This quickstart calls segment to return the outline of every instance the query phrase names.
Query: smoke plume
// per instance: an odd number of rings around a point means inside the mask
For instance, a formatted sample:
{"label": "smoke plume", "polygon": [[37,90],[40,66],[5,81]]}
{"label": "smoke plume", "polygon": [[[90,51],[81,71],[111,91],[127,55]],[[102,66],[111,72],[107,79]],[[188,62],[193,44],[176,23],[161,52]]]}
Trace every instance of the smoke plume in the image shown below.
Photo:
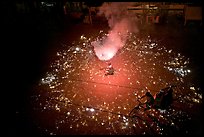
{"label": "smoke plume", "polygon": [[91,44],[94,46],[94,50],[97,56],[100,60],[110,60],[117,52],[117,51],[125,45],[127,39],[128,33],[137,33],[138,31],[136,21],[137,23],[137,19],[136,17],[133,13],[129,12],[128,11],[128,6],[132,6],[135,4],[131,2],[113,2],[111,3],[104,3],[99,9],[99,13],[97,14],[101,15],[104,14],[108,21],[108,26],[109,24],[110,29],[106,38],[105,38],[101,41],[95,41]]}

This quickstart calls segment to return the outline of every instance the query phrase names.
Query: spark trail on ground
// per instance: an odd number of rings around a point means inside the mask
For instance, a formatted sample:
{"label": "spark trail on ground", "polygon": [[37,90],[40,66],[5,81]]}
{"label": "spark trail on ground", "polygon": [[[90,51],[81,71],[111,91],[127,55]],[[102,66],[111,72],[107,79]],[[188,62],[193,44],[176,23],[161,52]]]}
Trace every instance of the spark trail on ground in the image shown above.
{"label": "spark trail on ground", "polygon": [[[161,123],[165,123],[177,131],[183,128],[188,132],[184,127],[186,121],[192,118],[181,106],[179,111],[172,109],[166,112],[162,111],[149,110],[148,112],[151,116],[155,116],[159,117],[158,122],[149,122],[138,123],[132,122],[131,118],[125,116],[137,105],[136,98],[143,96],[148,89],[154,96],[160,89],[172,84],[180,85],[174,91],[174,97],[180,98],[178,102],[184,104],[188,109],[197,104],[202,103],[202,95],[199,87],[196,87],[191,78],[191,70],[189,69],[190,59],[172,50],[167,48],[163,45],[159,45],[156,40],[151,39],[151,37],[140,38],[133,33],[129,33],[125,44],[110,61],[115,69],[115,75],[106,76],[103,69],[107,64],[98,58],[94,51],[94,47],[91,43],[95,41],[99,42],[104,37],[108,34],[100,30],[98,37],[88,38],[82,35],[79,40],[74,42],[71,46],[64,44],[64,49],[56,53],[57,58],[50,66],[49,70],[39,82],[34,89],[34,93],[31,97],[31,101],[33,105],[32,111],[35,114],[36,124],[45,134],[55,135],[82,134],[143,134],[169,134]],[[149,131],[149,125],[154,132]]]}

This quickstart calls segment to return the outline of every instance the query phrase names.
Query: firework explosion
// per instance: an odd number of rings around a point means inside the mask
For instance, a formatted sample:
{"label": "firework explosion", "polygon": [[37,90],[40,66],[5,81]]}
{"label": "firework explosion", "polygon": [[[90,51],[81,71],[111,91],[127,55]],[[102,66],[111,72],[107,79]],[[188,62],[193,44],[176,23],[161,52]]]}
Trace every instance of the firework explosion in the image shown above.
{"label": "firework explosion", "polygon": [[[107,66],[106,59],[101,60],[94,49],[93,42],[100,42],[108,35],[101,30],[97,37],[86,38],[83,34],[78,42],[73,42],[73,46],[64,45],[64,49],[57,52],[57,59],[50,65],[50,69],[40,81],[38,86],[36,86],[35,91],[31,98],[33,106],[33,113],[36,113],[37,124],[40,130],[47,134],[54,135],[83,134],[106,134],[110,135],[115,134],[171,134],[184,129],[185,133],[189,132],[184,126],[186,121],[191,120],[191,115],[184,110],[184,106],[189,109],[193,106],[201,103],[202,97],[200,89],[194,85],[193,81],[190,77],[191,71],[189,68],[190,63],[190,59],[163,46],[158,44],[157,40],[152,40],[150,36],[143,38],[136,37],[138,35],[128,32],[126,43],[116,52],[109,59],[115,70],[115,74],[106,76],[104,70]],[[154,96],[160,89],[172,84],[178,85],[174,90],[174,98],[176,98],[176,106],[168,110],[159,110],[151,109],[145,112],[139,112],[140,119],[136,119],[128,116],[130,112],[138,103],[137,98],[143,96],[146,91],[150,91]]]}
{"label": "firework explosion", "polygon": [[104,60],[106,61],[111,59],[117,52],[120,49],[124,46],[126,42],[128,37],[128,33],[137,33],[138,31],[137,24],[137,17],[132,13],[127,11],[126,7],[133,5],[133,3],[126,2],[122,3],[118,2],[114,2],[109,4],[105,3],[101,6],[99,10],[100,12],[98,13],[99,15],[104,14],[107,20],[108,20],[108,24],[110,28],[110,30],[106,37],[103,37],[102,39],[92,42],[93,47],[94,45],[94,50],[96,54],[96,55],[100,60]]}

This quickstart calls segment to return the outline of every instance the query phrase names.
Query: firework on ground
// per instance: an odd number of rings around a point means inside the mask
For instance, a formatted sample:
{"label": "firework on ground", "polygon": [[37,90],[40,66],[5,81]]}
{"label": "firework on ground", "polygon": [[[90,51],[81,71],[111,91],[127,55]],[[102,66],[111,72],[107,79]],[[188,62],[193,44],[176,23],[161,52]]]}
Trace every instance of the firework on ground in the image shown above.
{"label": "firework on ground", "polygon": [[[96,41],[99,42],[109,35],[101,30],[96,38],[88,38],[82,35],[79,40],[71,45],[64,44],[64,49],[56,53],[57,59],[50,65],[50,69],[40,81],[31,99],[33,106],[33,111],[38,115],[37,119],[42,122],[37,122],[38,127],[47,134],[135,134],[169,134],[173,131],[178,131],[184,127],[185,122],[191,119],[190,115],[180,108],[179,109],[173,108],[167,111],[150,109],[146,114],[141,115],[144,121],[134,120],[128,116],[129,112],[139,103],[135,100],[143,95],[149,90],[154,96],[160,89],[173,84],[179,86],[174,89],[174,98],[178,98],[177,103],[185,104],[188,109],[197,104],[201,103],[202,95],[199,88],[194,85],[193,81],[189,76],[192,70],[189,69],[190,59],[162,45],[158,45],[157,40],[152,40],[150,36],[143,38],[138,38],[136,34],[129,33],[125,45],[108,61],[112,63],[115,70],[115,75],[105,76],[104,68],[107,66],[107,62],[99,59],[96,55],[92,43]],[[156,120],[149,117],[156,117]],[[167,129],[173,129],[169,132]],[[186,128],[186,133],[189,131]]]}

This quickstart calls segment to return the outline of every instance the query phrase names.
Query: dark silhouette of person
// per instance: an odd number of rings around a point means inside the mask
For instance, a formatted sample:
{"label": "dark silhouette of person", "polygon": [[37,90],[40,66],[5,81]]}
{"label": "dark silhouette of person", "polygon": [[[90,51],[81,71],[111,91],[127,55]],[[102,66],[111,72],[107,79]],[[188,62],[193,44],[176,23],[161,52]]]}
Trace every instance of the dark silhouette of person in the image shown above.
{"label": "dark silhouette of person", "polygon": [[145,102],[146,106],[146,109],[150,109],[152,105],[153,107],[154,103],[154,98],[150,92],[146,92],[146,94],[140,98],[146,97],[147,99],[146,104]]}
{"label": "dark silhouette of person", "polygon": [[159,90],[161,91],[156,94],[154,107],[160,109],[158,108],[162,109],[166,109],[167,108],[172,104],[173,100],[173,90],[171,85],[170,87],[166,87],[166,88]]}
{"label": "dark silhouette of person", "polygon": [[167,87],[163,97],[163,99],[161,103],[161,108],[165,108],[164,109],[168,107],[172,104],[173,100],[173,90],[171,86],[169,87]]}
{"label": "dark silhouette of person", "polygon": [[161,107],[161,103],[163,98],[163,91],[162,93],[161,91],[157,93],[155,99],[154,106],[157,110],[158,109]]}

